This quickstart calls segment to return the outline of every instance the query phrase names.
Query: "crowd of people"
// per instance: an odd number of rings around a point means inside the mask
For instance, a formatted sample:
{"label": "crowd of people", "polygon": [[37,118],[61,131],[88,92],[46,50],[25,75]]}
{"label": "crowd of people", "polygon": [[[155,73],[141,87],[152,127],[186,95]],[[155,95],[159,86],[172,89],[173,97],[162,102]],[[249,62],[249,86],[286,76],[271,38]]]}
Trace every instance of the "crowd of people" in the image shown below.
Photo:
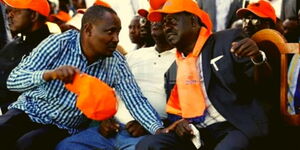
{"label": "crowd of people", "polygon": [[[163,149],[174,150],[193,149],[206,150],[232,150],[280,148],[291,149],[297,147],[296,140],[289,138],[281,139],[281,135],[300,134],[300,129],[288,130],[280,116],[280,77],[279,55],[267,49],[263,49],[251,37],[256,33],[264,29],[276,30],[286,38],[287,42],[300,43],[300,17],[299,2],[295,0],[275,1],[260,0],[256,1],[240,0],[148,0],[149,8],[139,8],[128,27],[122,26],[122,20],[127,18],[121,18],[109,1],[95,0],[90,6],[83,0],[66,1],[62,0],[34,0],[30,1],[16,0],[0,0],[1,5],[0,26],[0,134],[0,150],[112,150],[116,149],[127,150],[159,150]],[[300,113],[299,83],[300,58],[298,53],[290,57],[288,104],[288,112],[292,115]],[[126,49],[118,42],[123,39],[118,36],[122,28],[128,28],[128,38],[135,45],[135,49]],[[283,145],[274,145],[280,141]],[[69,85],[74,85],[73,91]]]}

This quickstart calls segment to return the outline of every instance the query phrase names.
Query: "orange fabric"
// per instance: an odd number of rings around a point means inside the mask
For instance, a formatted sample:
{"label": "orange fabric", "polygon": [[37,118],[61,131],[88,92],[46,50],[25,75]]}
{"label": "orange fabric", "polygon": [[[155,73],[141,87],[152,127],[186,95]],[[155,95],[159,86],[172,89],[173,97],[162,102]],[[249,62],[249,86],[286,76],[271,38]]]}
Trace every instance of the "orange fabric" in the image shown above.
{"label": "orange fabric", "polygon": [[191,53],[185,58],[182,57],[181,53],[177,51],[177,55],[176,60],[178,68],[177,73],[176,84],[172,91],[171,95],[169,99],[166,107],[166,111],[170,114],[181,116],[183,118],[194,118],[199,117],[203,115],[206,107],[205,103],[205,99],[202,88],[199,75],[199,71],[197,65],[197,60],[204,44],[211,34],[211,32],[204,27],[202,27],[200,32],[196,43],[192,53]]}
{"label": "orange fabric", "polygon": [[48,17],[50,12],[50,8],[49,4],[47,0],[2,0],[4,3],[14,8],[25,9],[30,9],[35,11],[44,16]]}
{"label": "orange fabric", "polygon": [[56,14],[54,14],[50,15],[49,19],[50,21],[54,21],[54,18],[56,18],[64,22],[66,22],[70,20],[71,18],[71,16],[67,13],[63,11],[60,11]]}
{"label": "orange fabric", "polygon": [[[105,2],[100,0],[96,0],[93,5],[97,5],[106,7],[111,8],[111,6],[109,4]],[[83,14],[85,13],[87,9],[78,9],[77,12]]]}
{"label": "orange fabric", "polygon": [[205,24],[206,28],[210,31],[212,31],[212,23],[210,19],[208,14],[200,9],[198,6],[198,4],[192,0],[150,0],[149,2],[152,9],[155,9],[149,13],[148,18],[151,22],[160,21],[162,18],[162,13],[169,14],[183,12],[185,11],[193,14],[199,17],[201,21]]}
{"label": "orange fabric", "polygon": [[110,8],[112,7],[107,3],[103,1],[99,0],[96,0],[94,3],[94,5],[99,5],[104,6]]}
{"label": "orange fabric", "polygon": [[275,10],[269,2],[264,0],[260,0],[260,1],[254,3],[250,3],[247,7],[248,8],[242,8],[237,11],[236,14],[241,18],[247,13],[251,12],[260,17],[265,18],[269,18],[276,24],[277,19],[276,17]]}
{"label": "orange fabric", "polygon": [[144,9],[140,9],[138,10],[138,14],[143,17],[147,18],[147,17],[150,11],[151,12],[154,10],[151,8],[149,8],[149,10]]}
{"label": "orange fabric", "polygon": [[64,85],[69,91],[73,92],[78,95],[76,105],[88,118],[95,120],[105,120],[112,117],[116,112],[117,110],[117,102],[114,90],[105,83],[97,78],[94,77],[86,74],[76,74],[74,78],[73,83]]}

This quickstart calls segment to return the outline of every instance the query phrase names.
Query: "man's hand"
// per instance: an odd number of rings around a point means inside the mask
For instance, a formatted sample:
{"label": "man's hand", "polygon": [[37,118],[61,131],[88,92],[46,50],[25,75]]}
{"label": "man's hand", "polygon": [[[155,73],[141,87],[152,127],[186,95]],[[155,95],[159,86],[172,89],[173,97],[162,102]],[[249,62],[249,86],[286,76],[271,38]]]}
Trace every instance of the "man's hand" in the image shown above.
{"label": "man's hand", "polygon": [[119,127],[120,127],[118,123],[113,119],[110,119],[102,121],[100,125],[99,126],[99,133],[103,136],[107,138],[114,136],[118,131],[119,133]]}
{"label": "man's hand", "polygon": [[134,137],[138,137],[144,135],[146,135],[148,133],[146,129],[139,124],[140,123],[134,120],[131,121],[126,124],[126,129],[130,134],[131,135]]}
{"label": "man's hand", "polygon": [[183,120],[179,122],[178,123],[175,129],[176,134],[180,137],[183,138],[191,139],[194,136],[192,128],[191,129],[189,121],[184,119],[185,120]]}
{"label": "man's hand", "polygon": [[178,136],[183,137],[190,138],[194,136],[193,133],[193,132],[190,126],[189,127],[189,122],[187,120],[183,119],[182,119],[180,120],[179,120],[175,122],[166,128],[157,130],[156,133],[157,134],[164,133],[168,133],[172,131],[176,131],[175,132]]}
{"label": "man's hand", "polygon": [[255,61],[259,61],[259,59],[261,56],[259,49],[257,45],[252,39],[248,38],[245,38],[238,42],[233,42],[232,45],[231,50],[230,50],[235,56],[240,57],[249,57]]}
{"label": "man's hand", "polygon": [[65,83],[71,83],[73,81],[74,77],[74,76],[76,73],[80,73],[80,70],[77,68],[73,66],[64,65],[66,66],[61,66],[53,70],[46,71],[43,75],[43,79],[47,81],[55,80],[56,79],[60,80]]}

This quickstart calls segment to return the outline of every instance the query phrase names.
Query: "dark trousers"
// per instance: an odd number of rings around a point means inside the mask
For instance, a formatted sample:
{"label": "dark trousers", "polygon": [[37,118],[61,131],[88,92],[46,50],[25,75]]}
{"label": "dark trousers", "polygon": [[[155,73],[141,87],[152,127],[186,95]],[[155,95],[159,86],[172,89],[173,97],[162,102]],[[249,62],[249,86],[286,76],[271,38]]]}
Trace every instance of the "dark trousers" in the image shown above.
{"label": "dark trousers", "polygon": [[60,129],[54,125],[46,125],[32,122],[25,112],[17,109],[10,109],[9,111],[0,117],[0,149],[3,150],[53,150],[57,143],[61,140],[70,135],[66,130]]}
{"label": "dark trousers", "polygon": [[[240,150],[247,149],[249,143],[249,139],[245,135],[228,123],[224,122],[225,123],[217,123],[210,126],[204,129],[200,129],[200,134],[201,138],[204,142],[203,146],[199,149],[202,150]],[[136,150],[196,150],[196,149],[190,139],[183,139],[179,137],[174,133],[169,133],[167,134],[151,135],[144,138],[136,145]]]}

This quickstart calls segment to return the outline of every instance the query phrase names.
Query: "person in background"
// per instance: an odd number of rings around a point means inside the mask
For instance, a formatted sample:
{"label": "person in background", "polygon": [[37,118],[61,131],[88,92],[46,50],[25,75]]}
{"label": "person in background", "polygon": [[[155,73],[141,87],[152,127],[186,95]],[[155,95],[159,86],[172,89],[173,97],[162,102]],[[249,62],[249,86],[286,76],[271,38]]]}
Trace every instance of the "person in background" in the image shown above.
{"label": "person in background", "polygon": [[1,50],[4,46],[5,45],[11,40],[11,34],[8,27],[8,22],[6,18],[7,18],[5,11],[5,7],[3,3],[0,3],[0,13],[1,11],[0,20],[0,48]]}
{"label": "person in background", "polygon": [[141,47],[151,47],[155,45],[155,41],[153,39],[151,35],[151,27],[150,22],[147,17],[145,17],[141,15],[140,16],[140,21],[139,19],[140,27],[140,36],[142,41],[144,41],[144,45]]}
{"label": "person in background", "polygon": [[211,19],[214,26],[213,27],[213,31],[219,31],[227,29],[231,27],[233,23],[235,23],[238,19],[235,13],[239,8],[243,8],[242,7],[243,0],[197,0],[198,4],[200,8],[201,9],[208,13]]}
{"label": "person in background", "polygon": [[[160,118],[165,121],[166,117],[165,109],[166,99],[166,94],[164,88],[164,74],[166,71],[175,60],[175,51],[167,42],[163,31],[161,22],[153,22],[151,25],[151,34],[156,43],[154,47],[140,48],[139,50],[130,52],[126,55],[126,59],[131,70],[142,92],[151,104],[159,114]],[[81,132],[78,134],[67,138],[58,144],[56,150],[71,150],[75,147],[78,149],[86,150],[101,149],[135,150],[135,144],[149,133],[139,122],[132,117],[121,98],[118,98],[118,110],[114,117],[110,119],[101,122],[100,126],[90,128]],[[148,11],[144,10],[140,10],[144,13],[139,13],[147,18]]]}
{"label": "person in background", "polygon": [[46,19],[48,17],[50,9],[47,0],[37,0],[29,2],[22,1],[8,0],[2,0],[7,6],[7,13],[10,31],[14,34],[18,34],[21,35],[17,37],[12,41],[6,44],[0,51],[0,72],[1,76],[0,81],[0,105],[2,113],[6,113],[8,105],[15,101],[20,94],[20,92],[10,91],[7,87],[7,79],[13,68],[14,68],[20,63],[21,59],[28,55],[41,41],[50,35],[47,25],[45,25]]}
{"label": "person in background", "polygon": [[138,49],[140,48],[144,45],[144,41],[141,39],[140,30],[140,16],[138,15],[136,16],[134,16],[131,21],[129,25],[129,36],[132,43],[136,44],[136,48],[134,49]]}
{"label": "person in background", "polygon": [[69,29],[68,26],[66,29],[65,23],[69,21],[71,18],[71,16],[67,13],[63,11],[60,11],[56,14],[51,14],[49,18],[47,19],[50,21],[57,24],[60,28],[62,32],[63,32]]}

